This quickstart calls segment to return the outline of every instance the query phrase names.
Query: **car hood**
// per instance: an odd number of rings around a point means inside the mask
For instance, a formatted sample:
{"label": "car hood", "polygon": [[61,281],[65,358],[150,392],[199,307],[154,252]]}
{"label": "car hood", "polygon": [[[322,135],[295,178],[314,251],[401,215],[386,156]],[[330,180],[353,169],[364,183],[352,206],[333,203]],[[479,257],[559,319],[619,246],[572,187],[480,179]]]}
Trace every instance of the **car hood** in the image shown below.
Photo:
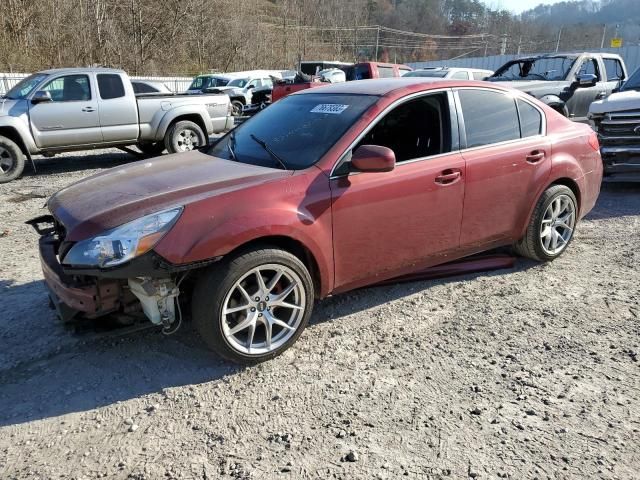
{"label": "car hood", "polygon": [[612,112],[628,110],[640,109],[640,91],[629,90],[631,91],[625,91],[612,94],[606,99],[593,102],[590,106],[589,113],[592,114],[602,114]]}
{"label": "car hood", "polygon": [[527,80],[525,81],[492,81],[492,83],[497,83],[503,86],[506,86],[530,93],[535,96],[548,94],[551,93],[558,93],[568,86],[568,81],[557,81],[535,80]]}
{"label": "car hood", "polygon": [[184,206],[200,199],[290,176],[293,172],[244,164],[218,158],[196,151],[140,161],[110,169],[66,187],[55,194],[48,200],[47,205],[53,215],[65,228],[67,241],[77,241],[94,236],[109,229],[148,214],[179,206]]}

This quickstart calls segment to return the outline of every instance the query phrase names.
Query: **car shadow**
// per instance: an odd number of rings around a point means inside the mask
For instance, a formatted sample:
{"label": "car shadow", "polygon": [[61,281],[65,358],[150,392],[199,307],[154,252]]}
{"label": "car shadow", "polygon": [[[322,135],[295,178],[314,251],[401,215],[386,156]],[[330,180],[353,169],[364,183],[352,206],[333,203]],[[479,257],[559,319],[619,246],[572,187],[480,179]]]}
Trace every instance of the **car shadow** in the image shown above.
{"label": "car shadow", "polygon": [[115,167],[143,159],[143,156],[136,156],[122,151],[114,150],[107,151],[97,151],[93,154],[80,153],[76,154],[64,154],[64,156],[44,157],[34,157],[35,169],[35,172],[30,162],[27,163],[22,178],[73,172],[97,169],[105,169]]}
{"label": "car shadow", "polygon": [[[54,312],[48,309],[44,285],[42,281],[16,285],[8,281],[0,281],[0,292],[11,293],[0,298],[0,308],[6,312],[27,298],[31,300],[28,306],[18,309],[18,313],[0,321],[0,338],[7,347],[15,349],[31,347],[31,336],[36,335],[45,341],[28,350],[21,363],[1,362],[0,376],[0,427],[90,410],[141,396],[166,392],[170,388],[222,380],[247,368],[227,362],[208,350],[188,323],[173,336],[165,336],[154,327],[132,333],[123,330],[98,328],[98,323],[83,329],[81,333],[66,331],[55,318]],[[534,262],[519,259],[513,269],[468,274],[440,279],[409,282],[363,289],[329,298],[318,303],[309,325],[311,329],[329,321],[338,329],[342,318],[406,296],[418,293],[437,285],[462,282],[480,277],[502,276],[507,272],[522,271],[538,265]],[[294,345],[291,355],[296,355]],[[304,342],[304,334],[299,341]]]}
{"label": "car shadow", "polygon": [[640,212],[640,182],[608,181],[604,181],[601,187],[601,191],[594,209],[584,217],[588,220],[598,220],[628,216],[637,216]]}

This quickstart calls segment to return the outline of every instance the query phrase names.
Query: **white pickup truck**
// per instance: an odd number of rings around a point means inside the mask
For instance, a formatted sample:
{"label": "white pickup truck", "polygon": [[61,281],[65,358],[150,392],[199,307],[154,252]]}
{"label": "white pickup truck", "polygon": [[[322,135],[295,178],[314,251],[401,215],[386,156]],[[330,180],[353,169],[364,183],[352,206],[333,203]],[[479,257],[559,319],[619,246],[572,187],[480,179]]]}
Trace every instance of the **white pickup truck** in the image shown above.
{"label": "white pickup truck", "polygon": [[640,179],[640,68],[638,68],[620,88],[605,99],[593,102],[590,106],[589,117],[598,134],[600,144],[605,176],[612,178],[621,177],[625,180]]}
{"label": "white pickup truck", "polygon": [[137,146],[144,154],[158,155],[166,149],[170,153],[184,152],[207,144],[209,135],[232,128],[233,120],[230,100],[227,94],[188,95],[184,94],[162,94],[136,95],[127,74],[120,70],[100,68],[73,68],[48,70],[36,73],[24,79],[0,98],[0,184],[20,177],[26,160],[37,154],[51,156],[59,152],[97,148]]}

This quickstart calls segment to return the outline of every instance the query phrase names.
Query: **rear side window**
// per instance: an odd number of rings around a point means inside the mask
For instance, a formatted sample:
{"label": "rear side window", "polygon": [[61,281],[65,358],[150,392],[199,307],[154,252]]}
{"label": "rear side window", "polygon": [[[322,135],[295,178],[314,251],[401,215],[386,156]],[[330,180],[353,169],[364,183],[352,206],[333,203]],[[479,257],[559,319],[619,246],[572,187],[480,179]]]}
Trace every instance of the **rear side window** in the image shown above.
{"label": "rear side window", "polygon": [[467,72],[465,71],[456,71],[458,72],[454,72],[451,77],[453,79],[459,79],[468,80],[469,78],[469,76]]}
{"label": "rear side window", "polygon": [[537,109],[528,103],[518,98],[517,102],[520,121],[521,137],[523,138],[538,135],[542,133],[542,115]]}
{"label": "rear side window", "polygon": [[469,148],[512,140],[520,138],[519,120],[514,99],[502,93],[485,90],[465,89],[458,91],[463,115],[467,142],[467,148]]}
{"label": "rear side window", "polygon": [[378,71],[380,79],[381,78],[390,78],[394,77],[394,74],[393,67],[385,66],[377,66]]}
{"label": "rear side window", "polygon": [[124,84],[119,74],[98,74],[97,77],[98,87],[101,98],[105,100],[123,97],[125,96]]}
{"label": "rear side window", "polygon": [[618,59],[608,58],[603,59],[606,72],[607,81],[618,81],[624,79],[624,71],[621,63]]}

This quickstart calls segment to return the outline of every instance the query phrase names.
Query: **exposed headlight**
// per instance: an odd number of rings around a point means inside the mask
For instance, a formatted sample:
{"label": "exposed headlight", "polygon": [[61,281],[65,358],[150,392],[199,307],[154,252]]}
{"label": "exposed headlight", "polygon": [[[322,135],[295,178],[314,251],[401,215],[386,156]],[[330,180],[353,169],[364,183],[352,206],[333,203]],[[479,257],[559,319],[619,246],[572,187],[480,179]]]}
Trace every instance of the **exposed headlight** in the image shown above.
{"label": "exposed headlight", "polygon": [[107,267],[122,264],[152,249],[174,224],[182,211],[182,207],[172,209],[145,216],[110,230],[96,237],[78,242],[70,250],[64,258],[62,263],[66,265]]}

